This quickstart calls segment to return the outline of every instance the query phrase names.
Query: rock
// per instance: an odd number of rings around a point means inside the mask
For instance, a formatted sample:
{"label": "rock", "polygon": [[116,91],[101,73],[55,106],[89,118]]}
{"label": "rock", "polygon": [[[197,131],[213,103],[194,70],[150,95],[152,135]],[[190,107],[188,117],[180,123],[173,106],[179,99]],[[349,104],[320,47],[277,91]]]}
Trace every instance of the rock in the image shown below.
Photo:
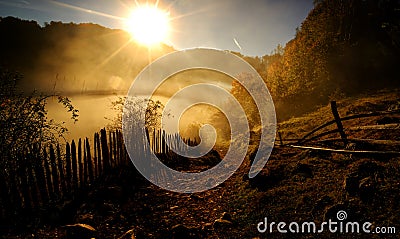
{"label": "rock", "polygon": [[305,177],[306,178],[312,178],[313,176],[313,171],[311,166],[307,164],[302,163],[298,163],[294,171],[295,173]]}
{"label": "rock", "polygon": [[312,214],[315,216],[318,213],[322,212],[325,208],[333,203],[333,199],[329,196],[323,196],[323,197],[316,201],[316,202],[312,210]]}
{"label": "rock", "polygon": [[344,181],[344,188],[349,195],[352,196],[356,195],[358,193],[359,189],[359,178],[357,173],[352,173],[347,175]]}
{"label": "rock", "polygon": [[365,177],[367,178],[361,179],[359,185],[360,199],[365,202],[372,200],[374,198],[376,190],[376,184],[374,179],[370,177]]}
{"label": "rock", "polygon": [[183,239],[192,238],[196,236],[196,228],[193,228],[185,226],[181,224],[174,225],[171,229],[172,238],[175,239]]}
{"label": "rock", "polygon": [[117,239],[136,239],[134,229],[132,229],[126,232],[121,236]]}
{"label": "rock", "polygon": [[251,187],[255,187],[259,189],[260,190],[266,190],[278,184],[281,180],[280,175],[279,177],[276,171],[264,170],[263,170],[253,178],[249,178],[249,183]]}
{"label": "rock", "polygon": [[225,212],[224,211],[221,217],[221,219],[229,221],[232,221],[232,217],[229,213]]}
{"label": "rock", "polygon": [[89,213],[84,213],[86,214],[81,214],[76,216],[76,222],[85,224],[89,224],[93,222],[94,217],[93,214]]}
{"label": "rock", "polygon": [[97,232],[92,226],[85,224],[74,224],[72,225],[67,225],[65,226],[66,232],[66,239],[89,239],[96,238],[97,236]]}
{"label": "rock", "polygon": [[213,223],[207,223],[202,226],[202,230],[203,230],[207,232],[214,230],[213,229]]}
{"label": "rock", "polygon": [[362,162],[359,165],[357,169],[358,173],[360,179],[363,178],[371,176],[374,176],[384,171],[384,170],[383,166],[379,165],[374,161],[370,160],[366,160]]}
{"label": "rock", "polygon": [[111,214],[114,213],[115,209],[113,204],[109,203],[102,203],[98,205],[97,209],[98,213],[102,216],[106,216]]}
{"label": "rock", "polygon": [[225,229],[231,227],[233,223],[230,221],[226,220],[219,218],[221,219],[216,219],[213,224],[213,228],[216,229]]}

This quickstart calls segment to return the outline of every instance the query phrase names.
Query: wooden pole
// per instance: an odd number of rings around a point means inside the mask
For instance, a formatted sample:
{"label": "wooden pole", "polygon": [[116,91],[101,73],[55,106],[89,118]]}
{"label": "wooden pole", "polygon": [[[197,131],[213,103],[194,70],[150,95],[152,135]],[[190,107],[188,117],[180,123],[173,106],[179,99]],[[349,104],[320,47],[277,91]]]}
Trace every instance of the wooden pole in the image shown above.
{"label": "wooden pole", "polygon": [[[46,180],[44,171],[43,166],[43,160],[40,156],[40,152],[35,152],[35,157],[34,161],[36,162],[33,162],[34,166],[35,175],[39,190],[41,200],[42,204],[43,205],[47,204],[49,200],[49,194],[46,185]],[[35,148],[35,150],[39,150],[39,148]]]}
{"label": "wooden pole", "polygon": [[92,184],[94,180],[93,166],[91,154],[89,140],[90,139],[86,138],[86,150],[87,156],[86,158],[88,162],[87,165],[88,165],[88,169],[89,183]]}
{"label": "wooden pole", "polygon": [[78,144],[78,156],[79,172],[79,176],[78,174],[79,180],[79,187],[81,187],[82,189],[83,183],[83,168],[82,151],[82,144],[81,139],[79,139]]}
{"label": "wooden pole", "polygon": [[46,175],[46,181],[49,194],[50,198],[52,199],[54,195],[53,195],[54,193],[52,183],[51,176],[51,172],[48,161],[46,149],[44,147],[43,152],[43,156],[44,164]]}
{"label": "wooden pole", "polygon": [[73,186],[74,192],[76,192],[78,188],[78,172],[77,165],[76,150],[76,145],[74,141],[74,139],[71,144],[71,150],[72,166],[73,178],[72,176]]}
{"label": "wooden pole", "polygon": [[66,179],[66,184],[67,192],[70,193],[71,191],[72,183],[71,185],[72,177],[71,160],[71,152],[70,145],[68,142],[66,145]]}
{"label": "wooden pole", "polygon": [[336,124],[345,147],[348,145],[348,142],[346,134],[345,134],[341,119],[337,109],[336,101],[331,101],[331,108],[333,115],[335,119]]}
{"label": "wooden pole", "polygon": [[55,153],[54,149],[52,145],[50,145],[50,157],[51,169],[53,185],[54,194],[57,195],[59,195],[60,191],[59,190],[59,182],[57,170],[56,159]]}
{"label": "wooden pole", "polygon": [[110,168],[109,153],[107,141],[107,134],[105,129],[102,129],[101,132],[101,143],[102,155],[103,173],[105,172],[109,172]]}
{"label": "wooden pole", "polygon": [[61,190],[63,195],[67,192],[66,185],[65,177],[64,172],[64,168],[62,158],[61,156],[60,145],[57,145],[56,151],[57,157],[58,173],[59,171],[59,178],[61,186]]}
{"label": "wooden pole", "polygon": [[100,141],[100,136],[97,132],[96,135],[96,143],[97,159],[98,172],[97,174],[98,178],[101,174],[102,176],[103,168],[102,157]]}

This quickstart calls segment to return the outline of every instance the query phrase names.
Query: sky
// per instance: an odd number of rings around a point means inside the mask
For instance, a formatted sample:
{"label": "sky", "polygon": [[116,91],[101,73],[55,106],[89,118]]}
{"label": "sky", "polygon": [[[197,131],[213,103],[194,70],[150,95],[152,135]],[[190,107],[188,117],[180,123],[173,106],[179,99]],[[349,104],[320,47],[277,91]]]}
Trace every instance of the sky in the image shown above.
{"label": "sky", "polygon": [[[170,36],[166,43],[178,50],[196,47],[208,47],[239,52],[248,56],[262,56],[271,53],[278,44],[284,45],[294,37],[296,31],[313,7],[313,0],[176,0],[159,0],[159,8],[164,9],[170,13],[172,29]],[[28,20],[34,20],[43,26],[45,22],[56,21],[80,23],[90,22],[114,29],[120,29],[124,28],[123,19],[127,17],[135,4],[135,0],[56,0],[0,0],[0,17],[12,16]],[[136,2],[145,3],[145,0],[136,0]],[[154,1],[148,0],[151,5]]]}

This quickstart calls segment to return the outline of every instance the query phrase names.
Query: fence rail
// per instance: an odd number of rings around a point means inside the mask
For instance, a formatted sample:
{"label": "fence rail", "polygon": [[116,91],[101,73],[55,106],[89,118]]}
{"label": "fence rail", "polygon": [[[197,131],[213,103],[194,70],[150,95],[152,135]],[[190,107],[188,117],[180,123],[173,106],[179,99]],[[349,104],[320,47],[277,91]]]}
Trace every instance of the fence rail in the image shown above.
{"label": "fence rail", "polygon": [[[58,203],[68,199],[74,199],[82,190],[90,188],[98,179],[108,175],[111,170],[131,164],[129,157],[125,148],[122,131],[107,132],[104,128],[99,133],[95,133],[92,141],[87,138],[76,141],[74,140],[64,146],[56,145],[50,145],[44,148],[35,144],[29,149],[18,153],[16,157],[6,156],[4,160],[8,163],[8,167],[0,172],[0,208],[9,215],[14,215],[21,209],[27,209],[44,208],[53,203]],[[157,154],[170,154],[170,150],[166,142],[167,140],[171,144],[175,144],[175,147],[187,147],[187,145],[181,145],[181,141],[189,145],[193,145],[197,143],[189,139],[178,140],[179,134],[170,135],[160,130],[146,131],[150,149]],[[138,147],[143,147],[143,142],[136,142]]]}
{"label": "fence rail", "polygon": [[[399,124],[360,126],[354,127],[347,129],[344,128],[342,122],[356,119],[388,115],[395,115],[400,114],[400,110],[388,111],[374,112],[352,115],[341,118],[337,110],[336,101],[331,101],[331,109],[334,119],[315,128],[301,138],[299,139],[283,139],[281,134],[278,130],[278,135],[280,143],[276,146],[282,147],[286,147],[309,150],[330,152],[342,154],[380,155],[400,155],[400,151],[396,150],[383,151],[381,150],[348,150],[346,147],[349,142],[356,143],[367,143],[378,145],[398,146],[400,142],[389,140],[361,139],[355,139],[349,138],[345,131],[360,130],[378,130],[395,129],[399,128]],[[343,148],[339,149],[325,148],[305,145],[303,144],[311,142],[316,141],[322,143],[333,142],[337,142],[341,141],[343,144]],[[339,133],[340,139],[335,138],[320,140],[325,136]],[[337,125],[336,129],[321,132],[329,126],[335,124]]]}

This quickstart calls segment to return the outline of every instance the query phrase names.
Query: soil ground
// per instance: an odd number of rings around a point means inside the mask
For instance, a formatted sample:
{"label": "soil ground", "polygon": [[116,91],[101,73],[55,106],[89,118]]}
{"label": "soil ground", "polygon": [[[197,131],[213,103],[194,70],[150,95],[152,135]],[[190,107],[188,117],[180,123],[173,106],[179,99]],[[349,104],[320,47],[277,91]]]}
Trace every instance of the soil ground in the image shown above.
{"label": "soil ground", "polygon": [[[318,225],[330,219],[337,221],[337,213],[344,210],[347,214],[347,221],[363,223],[372,222],[371,231],[379,227],[396,227],[396,234],[385,234],[383,238],[398,238],[400,229],[400,156],[354,155],[330,153],[276,146],[264,170],[254,179],[246,178],[250,165],[249,155],[238,171],[226,182],[206,192],[191,194],[182,194],[165,191],[151,184],[137,174],[133,168],[126,169],[112,175],[99,186],[87,192],[72,213],[71,219],[61,223],[42,223],[33,226],[26,222],[26,228],[11,227],[4,238],[66,238],[66,224],[84,223],[95,228],[97,232],[97,238],[132,238],[131,233],[137,238],[279,238],[382,238],[382,234],[330,233],[326,230],[322,234],[306,233],[279,233],[275,227],[272,233],[268,231],[264,233],[258,232],[257,225],[267,217],[269,222],[299,222],[314,222]],[[400,115],[379,116],[343,122],[349,139],[371,139],[400,141],[400,133]],[[357,98],[348,99],[338,102],[339,113],[342,117],[353,114],[400,109],[399,93],[395,91]],[[329,106],[325,106],[305,116],[289,120],[278,125],[283,139],[299,138],[314,128],[332,119]],[[348,150],[387,150],[400,151],[400,147],[396,144],[383,145],[352,143],[348,146]],[[314,141],[307,144],[311,146],[340,148],[340,143],[323,143]],[[356,129],[362,125],[391,125],[391,129]],[[321,139],[341,138],[337,133]]]}

